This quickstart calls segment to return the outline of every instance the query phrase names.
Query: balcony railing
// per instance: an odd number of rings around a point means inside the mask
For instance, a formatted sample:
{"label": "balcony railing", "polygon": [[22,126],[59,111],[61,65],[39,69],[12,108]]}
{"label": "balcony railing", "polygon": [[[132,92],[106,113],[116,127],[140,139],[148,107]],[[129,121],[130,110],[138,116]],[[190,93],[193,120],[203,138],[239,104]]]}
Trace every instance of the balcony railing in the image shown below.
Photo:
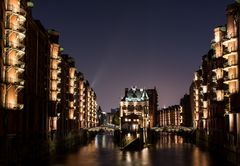
{"label": "balcony railing", "polygon": [[229,75],[229,78],[230,80],[238,78],[237,77],[237,75],[236,74],[233,74]]}
{"label": "balcony railing", "polygon": [[12,84],[19,85],[23,86],[24,84],[24,80],[23,79],[15,78],[7,77],[6,80],[6,82]]}
{"label": "balcony railing", "polygon": [[57,64],[61,63],[61,60],[58,58],[54,58],[56,57],[52,58],[54,57],[49,58],[51,59],[51,63]]}
{"label": "balcony railing", "polygon": [[[54,53],[56,54],[50,53],[50,59],[53,60],[58,60],[59,58],[58,54]],[[51,50],[51,52],[52,52],[52,51]]]}
{"label": "balcony railing", "polygon": [[227,51],[229,50],[225,51],[223,57],[226,59],[228,59],[228,57],[234,55],[235,54],[236,56],[237,52],[236,50]]}
{"label": "balcony railing", "polygon": [[16,25],[18,24],[12,24],[10,23],[6,25],[5,28],[7,30],[11,30],[23,33],[24,35],[26,31],[26,30],[24,26],[20,24]]}
{"label": "balcony railing", "polygon": [[25,105],[21,104],[7,103],[6,103],[5,106],[5,108],[15,110],[21,110],[25,107],[23,106]]}
{"label": "balcony railing", "polygon": [[232,36],[227,34],[228,35],[224,35],[223,38],[224,41],[228,40],[232,38]]}
{"label": "balcony railing", "polygon": [[233,80],[238,78],[236,74],[232,74],[232,75],[225,76],[224,79],[225,83],[227,81]]}
{"label": "balcony railing", "polygon": [[25,34],[18,31],[10,30],[7,29],[6,32],[6,37],[8,42],[11,42],[9,40],[12,33],[15,33],[15,39],[14,37],[15,41],[14,43],[22,43],[23,42],[25,38]]}
{"label": "balcony railing", "polygon": [[17,42],[13,42],[7,41],[7,47],[11,49],[11,48],[13,49],[22,50],[20,51],[25,51],[25,45],[21,44],[23,43]]}
{"label": "balcony railing", "polygon": [[24,86],[25,81],[22,79],[18,79],[18,81],[14,83],[17,85]]}
{"label": "balcony railing", "polygon": [[55,88],[50,88],[50,91],[53,92],[57,92],[57,89]]}
{"label": "balcony railing", "polygon": [[50,79],[53,81],[57,81],[59,79],[56,77],[51,77]]}
{"label": "balcony railing", "polygon": [[236,36],[229,35],[225,35],[223,39],[223,44],[225,44],[234,40],[237,40]]}
{"label": "balcony railing", "polygon": [[61,79],[62,78],[58,77],[57,82],[59,85],[61,83]]}
{"label": "balcony railing", "polygon": [[12,5],[8,5],[6,11],[9,11],[22,16],[26,17],[27,12],[22,8],[20,7],[16,7]]}
{"label": "balcony railing", "polygon": [[22,59],[21,59],[25,54],[24,50],[25,52],[24,48],[23,50],[15,49],[11,47],[7,47],[9,48],[6,50],[6,55],[8,55],[13,51],[17,52],[16,53],[16,57],[17,55],[18,60],[22,62],[24,60]]}
{"label": "balcony railing", "polygon": [[223,41],[226,41],[230,39],[230,36],[228,35],[224,35],[223,37]]}
{"label": "balcony railing", "polygon": [[[18,66],[19,65],[15,65],[14,67],[18,74],[19,73],[23,73],[24,71],[24,67],[20,65]],[[20,66],[21,66],[21,67],[20,68]]]}
{"label": "balcony railing", "polygon": [[59,66],[58,65],[57,70],[61,72],[61,67]]}
{"label": "balcony railing", "polygon": [[7,62],[8,65],[12,66],[22,69],[26,68],[25,67],[25,63],[23,62],[11,59],[8,59]]}
{"label": "balcony railing", "polygon": [[50,65],[50,69],[53,70],[57,70],[57,66],[55,65]]}
{"label": "balcony railing", "polygon": [[235,61],[228,61],[228,66],[233,66],[237,65],[237,62]]}

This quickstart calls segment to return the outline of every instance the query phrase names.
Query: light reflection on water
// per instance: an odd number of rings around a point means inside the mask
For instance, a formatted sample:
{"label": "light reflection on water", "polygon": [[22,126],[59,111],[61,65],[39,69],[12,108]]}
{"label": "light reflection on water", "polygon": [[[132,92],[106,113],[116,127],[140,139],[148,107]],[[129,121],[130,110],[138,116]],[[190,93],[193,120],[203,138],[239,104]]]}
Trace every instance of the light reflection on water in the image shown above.
{"label": "light reflection on water", "polygon": [[121,151],[118,146],[114,145],[113,141],[113,137],[110,135],[97,135],[91,143],[86,146],[81,147],[78,151],[58,157],[58,158],[51,162],[50,166],[106,166],[110,165],[123,166],[159,166],[157,165],[166,166],[205,166],[230,165],[230,164],[220,160],[219,157],[210,155],[208,152],[204,151],[193,145],[185,143],[181,137],[167,134],[163,134],[160,138],[158,142],[150,148],[146,148],[141,151]]}

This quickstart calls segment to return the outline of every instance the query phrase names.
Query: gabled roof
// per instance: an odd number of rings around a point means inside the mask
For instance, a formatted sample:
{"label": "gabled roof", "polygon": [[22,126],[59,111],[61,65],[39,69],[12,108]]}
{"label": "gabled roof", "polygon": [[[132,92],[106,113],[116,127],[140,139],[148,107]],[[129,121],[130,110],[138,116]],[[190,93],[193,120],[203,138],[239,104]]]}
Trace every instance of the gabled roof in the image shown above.
{"label": "gabled roof", "polygon": [[136,102],[141,101],[145,101],[149,99],[147,92],[145,89],[139,89],[135,87],[132,87],[132,88],[128,90],[125,94],[125,98],[124,96],[123,101],[129,101],[131,102],[138,101]]}

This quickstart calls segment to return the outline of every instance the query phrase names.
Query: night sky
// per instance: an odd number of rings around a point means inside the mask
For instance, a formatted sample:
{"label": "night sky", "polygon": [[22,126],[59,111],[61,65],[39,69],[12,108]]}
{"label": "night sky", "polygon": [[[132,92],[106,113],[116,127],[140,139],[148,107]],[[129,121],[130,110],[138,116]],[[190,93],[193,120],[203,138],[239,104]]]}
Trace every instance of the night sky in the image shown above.
{"label": "night sky", "polygon": [[198,69],[201,62],[201,57],[208,52],[210,46],[210,42],[213,38],[213,28],[226,23],[225,12],[227,4],[233,3],[235,0],[201,0],[197,1],[193,0],[122,0],[34,0],[33,14],[35,19],[39,19],[45,27],[55,29],[60,32],[60,44],[69,55],[75,58],[77,70],[83,72],[96,92],[98,104],[102,107],[103,111],[109,112],[111,108],[118,107],[121,98],[124,94],[124,89],[128,87],[136,86],[140,88],[157,88],[159,96],[159,108],[179,103],[180,98],[189,91],[189,87],[193,78],[193,72]]}

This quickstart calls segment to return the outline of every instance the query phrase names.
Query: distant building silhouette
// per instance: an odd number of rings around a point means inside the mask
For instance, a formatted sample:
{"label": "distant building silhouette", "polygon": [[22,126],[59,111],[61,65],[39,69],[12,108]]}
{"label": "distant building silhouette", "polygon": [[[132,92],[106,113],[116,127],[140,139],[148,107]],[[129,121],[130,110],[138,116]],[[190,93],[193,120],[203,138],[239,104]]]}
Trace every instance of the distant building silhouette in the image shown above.
{"label": "distant building silhouette", "polygon": [[153,89],[148,89],[146,90],[149,98],[149,107],[150,123],[150,127],[154,127],[158,125],[159,123],[159,115],[157,109],[158,111],[158,94],[155,86]]}
{"label": "distant building silhouette", "polygon": [[176,105],[172,105],[174,106],[170,106],[166,108],[164,108],[159,110],[159,125],[160,127],[175,126],[177,127],[181,125],[182,122],[182,118],[180,114],[182,110],[181,107],[182,106]]}
{"label": "distant building silhouette", "polygon": [[192,119],[192,114],[190,102],[190,95],[186,94],[185,94],[183,98],[180,99],[180,105],[182,110],[181,111],[180,115],[182,119],[182,121],[181,126],[188,127],[192,127],[193,124],[191,123],[193,122]]}

